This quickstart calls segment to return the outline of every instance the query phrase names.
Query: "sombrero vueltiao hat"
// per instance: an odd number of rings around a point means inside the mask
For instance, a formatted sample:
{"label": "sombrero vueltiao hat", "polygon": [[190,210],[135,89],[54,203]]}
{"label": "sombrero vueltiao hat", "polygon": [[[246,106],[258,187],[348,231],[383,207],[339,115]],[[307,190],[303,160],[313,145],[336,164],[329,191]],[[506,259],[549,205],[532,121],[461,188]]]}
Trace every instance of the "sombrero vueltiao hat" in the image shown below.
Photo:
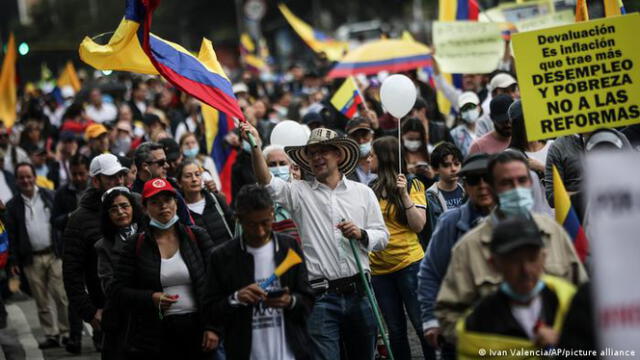
{"label": "sombrero vueltiao hat", "polygon": [[328,145],[336,147],[341,153],[342,159],[338,165],[340,172],[346,175],[352,172],[355,168],[359,160],[359,146],[354,140],[344,137],[340,137],[335,131],[324,128],[315,128],[311,133],[306,145],[302,146],[291,146],[285,147],[286,154],[307,173],[312,173],[310,162],[306,152],[307,147],[311,145]]}

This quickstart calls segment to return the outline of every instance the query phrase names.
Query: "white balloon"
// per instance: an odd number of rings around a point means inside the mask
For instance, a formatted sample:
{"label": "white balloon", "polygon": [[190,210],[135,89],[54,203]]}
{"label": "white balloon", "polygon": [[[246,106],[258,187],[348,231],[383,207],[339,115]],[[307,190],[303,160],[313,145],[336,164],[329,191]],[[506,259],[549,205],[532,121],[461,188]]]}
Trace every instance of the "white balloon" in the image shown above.
{"label": "white balloon", "polygon": [[276,125],[273,129],[270,138],[270,143],[285,146],[297,146],[306,145],[309,136],[302,125],[292,120],[283,120]]}
{"label": "white balloon", "polygon": [[417,95],[415,86],[411,80],[404,75],[399,74],[395,74],[388,77],[383,81],[380,92],[381,101],[383,106],[390,114],[399,119],[406,115],[413,107],[415,103]]}

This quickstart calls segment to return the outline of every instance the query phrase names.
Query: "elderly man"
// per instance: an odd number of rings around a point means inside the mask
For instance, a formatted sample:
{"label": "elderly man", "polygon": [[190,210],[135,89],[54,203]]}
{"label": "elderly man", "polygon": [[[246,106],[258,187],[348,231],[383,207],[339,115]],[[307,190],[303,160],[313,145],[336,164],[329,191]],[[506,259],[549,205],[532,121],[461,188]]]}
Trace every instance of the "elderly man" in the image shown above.
{"label": "elderly man", "polygon": [[[270,172],[272,176],[277,177],[287,182],[293,181],[292,167],[293,163],[286,154],[283,146],[271,144],[263,149],[263,155],[268,166]],[[274,206],[274,218],[273,227],[274,231],[285,233],[293,237],[300,243],[300,238],[297,227],[289,211],[280,204],[276,202]]]}
{"label": "elderly man", "polygon": [[[313,175],[313,179],[290,182],[272,176],[258,146],[252,147],[252,163],[259,183],[266,186],[272,192],[274,199],[290,211],[299,228],[310,281],[318,296],[308,322],[308,327],[311,337],[311,349],[316,359],[335,359],[339,357],[342,341],[349,359],[373,359],[376,334],[376,326],[371,307],[367,299],[354,257],[349,248],[349,238],[357,241],[359,259],[366,271],[369,271],[368,251],[382,250],[388,242],[389,237],[376,196],[368,186],[347,179],[345,175],[354,170],[359,158],[359,146],[353,140],[339,137],[333,130],[319,128],[312,131],[306,146],[285,147],[286,153],[306,172]],[[250,131],[255,139],[259,139],[257,131],[248,124],[243,124],[243,133]]]}
{"label": "elderly man", "polygon": [[435,312],[446,340],[451,343],[455,343],[455,325],[457,320],[477,301],[483,297],[494,292],[502,281],[502,275],[489,265],[491,234],[496,225],[508,218],[516,216],[522,216],[532,219],[541,231],[543,241],[548,253],[544,267],[547,274],[563,278],[575,284],[587,281],[587,275],[577,256],[571,240],[563,228],[550,217],[530,212],[534,203],[532,191],[532,182],[527,160],[520,154],[510,151],[505,151],[493,157],[488,164],[489,180],[493,194],[498,198],[498,206],[486,220],[463,236],[453,248],[450,263],[437,298]]}

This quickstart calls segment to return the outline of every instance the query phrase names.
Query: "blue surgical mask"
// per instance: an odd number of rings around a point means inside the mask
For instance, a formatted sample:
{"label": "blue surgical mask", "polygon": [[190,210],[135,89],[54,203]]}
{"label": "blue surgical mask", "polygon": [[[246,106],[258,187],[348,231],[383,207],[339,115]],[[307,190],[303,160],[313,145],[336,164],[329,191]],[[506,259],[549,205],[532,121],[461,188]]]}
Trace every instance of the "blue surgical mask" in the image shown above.
{"label": "blue surgical mask", "polygon": [[499,199],[500,209],[506,216],[527,216],[533,207],[534,205],[533,193],[531,188],[523,187],[517,187],[513,189],[502,193],[498,195]]}
{"label": "blue surgical mask", "polygon": [[527,303],[531,301],[535,297],[544,289],[545,285],[542,280],[538,280],[537,284],[534,287],[528,294],[520,294],[515,292],[506,281],[500,284],[500,290],[505,294],[511,299],[518,302],[523,303]]}
{"label": "blue surgical mask", "polygon": [[166,230],[172,227],[179,219],[178,215],[176,214],[166,223],[162,223],[154,218],[150,218],[150,225],[161,230]]}
{"label": "blue surgical mask", "polygon": [[368,156],[371,151],[372,146],[372,142],[366,142],[368,143],[359,144],[360,153],[360,157],[363,158],[367,156]]}
{"label": "blue surgical mask", "polygon": [[183,155],[187,158],[195,158],[199,153],[199,148],[197,145],[196,147],[189,149],[187,149],[183,150]]}
{"label": "blue surgical mask", "polygon": [[269,167],[269,170],[273,176],[281,179],[285,181],[289,181],[290,175],[290,173],[289,166],[272,166],[274,167]]}
{"label": "blue surgical mask", "polygon": [[252,147],[250,143],[248,141],[244,140],[242,142],[242,149],[247,152],[251,153],[252,149]]}

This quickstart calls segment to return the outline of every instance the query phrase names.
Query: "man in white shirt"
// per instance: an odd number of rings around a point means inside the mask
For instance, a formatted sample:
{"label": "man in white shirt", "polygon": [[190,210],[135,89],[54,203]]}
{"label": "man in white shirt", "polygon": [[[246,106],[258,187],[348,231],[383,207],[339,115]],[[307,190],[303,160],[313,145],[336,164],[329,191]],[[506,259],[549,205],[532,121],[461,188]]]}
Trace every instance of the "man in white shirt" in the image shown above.
{"label": "man in white shirt", "polygon": [[[359,145],[351,139],[338,137],[337,132],[324,128],[316,128],[311,133],[306,146],[285,147],[286,154],[307,173],[315,177],[311,180],[286,182],[271,175],[260,149],[260,144],[252,148],[252,159],[254,171],[259,183],[267,186],[275,200],[288,210],[298,226],[311,284],[318,296],[308,322],[312,351],[316,359],[336,359],[343,343],[349,359],[373,359],[376,334],[376,327],[372,310],[365,293],[349,243],[349,239],[357,240],[359,251],[358,255],[365,271],[369,271],[368,252],[375,250],[381,250],[386,247],[389,237],[376,196],[368,186],[347,179],[345,175],[354,170],[359,158]],[[245,123],[242,128],[245,135],[248,130],[259,143],[259,136],[256,129]]]}
{"label": "man in white shirt", "polygon": [[[51,223],[51,211],[53,203],[53,192],[35,186],[36,176],[34,165],[26,163],[19,163],[15,170],[19,192],[7,205],[7,211],[8,215],[7,228],[10,240],[10,269],[12,274],[16,275],[23,271],[27,279],[37,307],[39,320],[44,332],[45,340],[38,345],[42,349],[60,347],[60,334],[65,342],[69,331],[68,310],[68,300],[64,289],[62,277],[61,244],[54,240]],[[55,322],[49,306],[50,295],[55,302],[58,318]]]}
{"label": "man in white shirt", "polygon": [[112,104],[103,102],[102,95],[101,91],[97,87],[91,90],[89,97],[89,105],[87,105],[85,111],[87,116],[95,122],[100,123],[110,122],[116,119],[117,115],[117,108]]}

